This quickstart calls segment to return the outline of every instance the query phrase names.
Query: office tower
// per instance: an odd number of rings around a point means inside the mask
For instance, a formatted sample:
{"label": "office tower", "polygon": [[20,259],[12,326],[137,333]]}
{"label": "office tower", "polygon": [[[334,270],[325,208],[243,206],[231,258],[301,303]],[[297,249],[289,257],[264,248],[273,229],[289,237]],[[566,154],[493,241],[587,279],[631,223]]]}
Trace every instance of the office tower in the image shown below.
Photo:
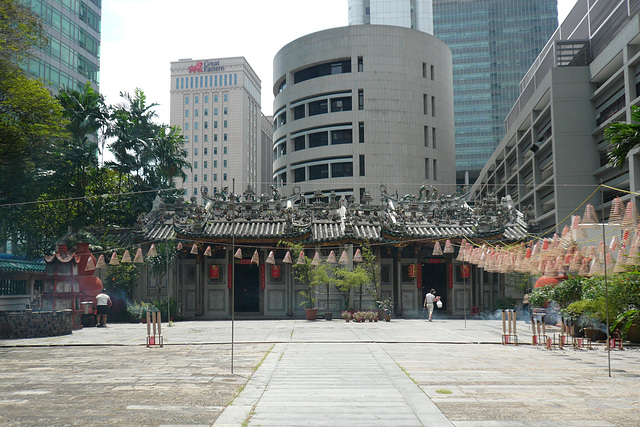
{"label": "office tower", "polygon": [[444,43],[429,34],[397,26],[377,25],[354,25],[317,32],[300,38],[282,47],[274,59],[274,150],[273,177],[284,194],[290,194],[293,188],[300,187],[301,192],[310,199],[318,190],[325,195],[354,196],[356,202],[362,201],[366,190],[375,202],[380,201],[380,186],[385,185],[388,191],[400,195],[415,194],[417,188],[426,183],[436,185],[440,192],[451,192],[455,178],[455,161],[453,131],[453,94],[450,50]]}
{"label": "office tower", "polygon": [[45,25],[45,29],[50,41],[48,47],[35,53],[35,57],[29,60],[26,69],[32,77],[40,78],[54,92],[63,87],[79,90],[83,88],[86,82],[90,81],[95,90],[99,89],[100,51],[101,0],[21,0],[24,4],[41,17]]}
{"label": "office tower", "polygon": [[457,184],[473,183],[504,135],[505,130],[504,121],[518,96],[519,83],[557,26],[557,0],[433,0],[434,35],[446,43],[452,51],[455,123],[456,165]]}
{"label": "office tower", "polygon": [[379,25],[391,25],[414,29],[425,32],[429,34],[433,34],[433,21],[432,0],[349,0],[349,25],[364,25],[368,24]]}
{"label": "office tower", "polygon": [[[170,125],[180,127],[186,139],[187,159],[192,165],[192,170],[184,170],[188,177],[185,183],[180,182],[176,185],[185,187],[185,198],[196,197],[197,202],[202,202],[201,193],[204,186],[210,194],[219,191],[226,187],[231,191],[234,177],[236,193],[241,193],[250,184],[256,192],[266,189],[261,187],[261,147],[264,137],[264,117],[261,112],[261,82],[244,57],[216,59],[183,59],[171,63]],[[266,146],[271,146],[269,139]]]}
{"label": "office tower", "polygon": [[551,37],[522,80],[519,95],[505,121],[506,133],[496,150],[488,160],[471,191],[471,199],[494,193],[499,199],[509,196],[520,210],[527,212],[537,221],[542,233],[562,233],[564,226],[572,226],[572,216],[584,214],[586,202],[593,204],[601,220],[609,214],[613,199],[618,196],[626,201],[637,201],[640,190],[640,155],[637,150],[631,151],[622,169],[611,165],[607,155],[612,146],[603,134],[610,124],[616,122],[632,122],[631,110],[640,103],[640,54],[637,47],[640,36],[640,0],[578,0],[571,12]]}

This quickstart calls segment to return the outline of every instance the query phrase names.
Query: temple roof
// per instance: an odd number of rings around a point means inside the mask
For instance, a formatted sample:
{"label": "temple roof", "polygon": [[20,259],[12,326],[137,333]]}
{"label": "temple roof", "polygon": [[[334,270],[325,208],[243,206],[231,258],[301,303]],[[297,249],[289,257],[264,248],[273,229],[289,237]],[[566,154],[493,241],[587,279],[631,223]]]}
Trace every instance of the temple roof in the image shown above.
{"label": "temple roof", "polygon": [[250,186],[242,195],[231,195],[226,188],[212,195],[203,188],[203,197],[208,201],[205,207],[194,203],[175,206],[167,205],[158,197],[151,212],[141,219],[142,227],[137,233],[139,239],[147,241],[165,240],[171,238],[221,243],[234,239],[252,240],[258,243],[276,243],[282,239],[320,245],[349,241],[355,243],[367,241],[371,242],[432,241],[447,239],[478,239],[496,241],[519,241],[527,236],[529,227],[535,225],[532,220],[513,208],[510,199],[487,198],[470,207],[462,195],[439,195],[434,187],[421,186],[418,195],[391,195],[381,186],[382,199],[376,206],[365,192],[362,203],[356,204],[353,197],[337,199],[334,193],[327,194],[317,193],[309,200],[304,199],[296,186],[290,196],[283,198],[273,186],[272,194],[257,196]]}

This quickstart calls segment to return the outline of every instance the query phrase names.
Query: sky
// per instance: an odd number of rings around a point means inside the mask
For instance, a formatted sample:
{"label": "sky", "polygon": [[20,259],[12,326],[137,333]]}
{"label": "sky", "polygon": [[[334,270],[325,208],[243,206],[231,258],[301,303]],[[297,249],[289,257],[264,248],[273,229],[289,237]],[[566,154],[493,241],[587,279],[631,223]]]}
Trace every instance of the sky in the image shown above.
{"label": "sky", "polygon": [[[206,59],[244,56],[262,81],[262,112],[271,116],[273,99],[271,90],[273,57],[284,45],[300,37],[321,30],[348,25],[348,0],[325,0],[321,1],[293,0],[110,0],[102,2],[102,25],[100,90],[109,105],[121,102],[120,92],[132,93],[138,87],[144,92],[148,102],[157,104],[158,122],[169,125],[170,78],[170,63],[183,58]],[[558,0],[558,14],[561,23],[577,0]]]}

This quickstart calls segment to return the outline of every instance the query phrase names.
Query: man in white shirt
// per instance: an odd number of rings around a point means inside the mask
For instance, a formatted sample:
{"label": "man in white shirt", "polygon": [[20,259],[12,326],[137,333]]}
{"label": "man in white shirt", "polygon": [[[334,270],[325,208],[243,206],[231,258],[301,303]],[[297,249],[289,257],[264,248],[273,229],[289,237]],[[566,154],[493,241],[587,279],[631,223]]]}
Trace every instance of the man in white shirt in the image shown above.
{"label": "man in white shirt", "polygon": [[101,293],[96,296],[97,306],[97,327],[106,327],[107,320],[107,316],[109,308],[112,304],[110,297],[105,293],[104,288]]}

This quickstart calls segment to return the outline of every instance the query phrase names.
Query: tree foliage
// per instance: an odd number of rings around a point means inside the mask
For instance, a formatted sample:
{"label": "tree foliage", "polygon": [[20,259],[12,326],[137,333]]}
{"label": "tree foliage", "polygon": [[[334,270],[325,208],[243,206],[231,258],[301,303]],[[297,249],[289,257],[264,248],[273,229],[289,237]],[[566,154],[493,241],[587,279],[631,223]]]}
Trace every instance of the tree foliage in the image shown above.
{"label": "tree foliage", "polygon": [[610,163],[618,168],[622,168],[630,151],[640,144],[640,108],[636,106],[631,106],[631,118],[635,123],[616,122],[609,125],[605,131],[604,135],[611,145],[611,148],[608,154],[608,158]]}

